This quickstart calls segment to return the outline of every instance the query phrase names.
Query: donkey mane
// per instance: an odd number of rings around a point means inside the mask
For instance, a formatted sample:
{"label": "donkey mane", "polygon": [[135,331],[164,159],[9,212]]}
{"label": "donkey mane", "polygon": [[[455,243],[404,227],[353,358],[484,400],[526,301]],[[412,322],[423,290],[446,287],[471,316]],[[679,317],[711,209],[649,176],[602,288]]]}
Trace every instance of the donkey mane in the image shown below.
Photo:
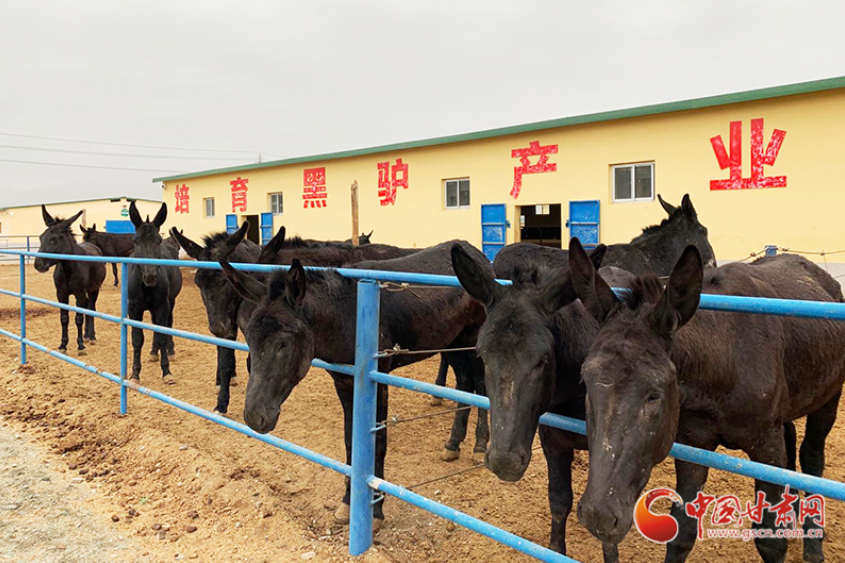
{"label": "donkey mane", "polygon": [[651,274],[646,275],[634,278],[631,282],[629,292],[624,292],[620,298],[622,302],[626,304],[629,309],[634,311],[644,304],[657,302],[663,291],[663,284],[658,276]]}
{"label": "donkey mane", "polygon": [[285,238],[282,248],[308,248],[314,245],[297,235],[294,236],[286,239]]}
{"label": "donkey mane", "polygon": [[205,235],[202,238],[204,245],[209,249],[216,247],[226,242],[230,236],[227,231],[220,231]]}
{"label": "donkey mane", "polygon": [[673,212],[672,214],[662,220],[660,224],[647,226],[642,229],[642,235],[653,234],[657,232],[661,229],[665,227],[674,220],[681,216],[685,214],[681,206],[678,206]]}

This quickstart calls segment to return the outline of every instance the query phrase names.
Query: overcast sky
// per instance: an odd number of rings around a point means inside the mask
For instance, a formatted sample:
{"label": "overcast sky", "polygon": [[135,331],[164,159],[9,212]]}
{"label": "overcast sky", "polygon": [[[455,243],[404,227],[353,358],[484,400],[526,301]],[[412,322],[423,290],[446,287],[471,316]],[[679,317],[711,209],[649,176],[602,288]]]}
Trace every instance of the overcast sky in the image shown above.
{"label": "overcast sky", "polygon": [[[150,180],[156,176],[255,162],[260,151],[266,160],[387,144],[581,114],[845,75],[845,2],[767,1],[595,1],[591,2],[463,0],[321,2],[144,0],[136,1],[4,1],[0,7],[0,206],[117,195],[159,198],[160,188]],[[248,152],[204,152],[72,143],[9,134],[107,143]],[[136,171],[11,163],[7,160],[143,169]],[[125,154],[129,157],[24,149],[15,147]]]}

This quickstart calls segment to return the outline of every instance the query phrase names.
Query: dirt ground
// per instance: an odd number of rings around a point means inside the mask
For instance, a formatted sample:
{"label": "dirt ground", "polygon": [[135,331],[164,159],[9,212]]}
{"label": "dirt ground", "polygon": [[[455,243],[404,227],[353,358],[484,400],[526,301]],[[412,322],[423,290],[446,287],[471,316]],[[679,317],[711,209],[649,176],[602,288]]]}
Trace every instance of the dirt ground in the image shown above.
{"label": "dirt ground", "polygon": [[[19,366],[19,344],[0,338],[0,414],[11,427],[49,451],[46,458],[54,469],[85,481],[91,491],[82,511],[51,521],[50,528],[66,531],[79,523],[116,532],[151,562],[193,558],[199,561],[347,561],[348,528],[333,523],[333,514],[343,494],[343,478],[330,471],[137,394],[130,394],[128,417],[118,416],[118,388],[105,380],[31,349],[29,366]],[[545,460],[538,450],[524,478],[517,483],[502,483],[486,469],[478,469],[414,489],[420,493],[545,546],[550,528]],[[378,533],[375,548],[356,562],[423,561],[438,563],[485,560],[494,563],[531,560],[499,544],[396,500],[387,498],[385,527]],[[275,435],[338,459],[344,459],[341,410],[328,374],[314,368],[285,404]],[[450,415],[423,419],[390,428],[386,478],[406,487],[474,465],[468,453],[452,464],[438,460],[452,421]],[[215,351],[211,346],[178,339],[172,368],[178,384],[163,386],[157,364],[143,363],[142,383],[209,410],[215,405]],[[689,561],[759,562],[753,543],[724,539],[699,541]],[[206,315],[191,272],[185,271],[186,283],[175,310],[175,327],[207,334]],[[82,359],[112,373],[119,373],[119,326],[97,320],[98,341]],[[57,346],[60,338],[59,312],[30,303],[27,336],[47,346]],[[827,505],[827,561],[845,561],[845,506],[831,500]],[[567,537],[570,556],[582,562],[601,562],[601,546],[571,515]],[[828,440],[826,477],[845,481],[845,430],[842,415]],[[705,490],[710,494],[735,494],[745,501],[753,498],[752,480],[713,470]],[[648,562],[663,559],[663,548],[642,538],[634,529],[620,546],[621,561]],[[392,388],[390,414],[407,417],[445,410],[429,406],[427,397]],[[0,327],[18,332],[17,301],[0,295]],[[438,366],[433,358],[397,371],[399,375],[432,382]],[[119,293],[109,273],[97,309],[119,315]],[[28,292],[54,299],[51,276],[28,270]],[[674,486],[674,468],[669,460],[655,470],[649,486]],[[587,454],[578,453],[574,470],[576,502],[586,482]],[[231,418],[242,422],[244,382],[233,389]],[[0,288],[18,288],[16,266],[0,266]],[[801,543],[791,541],[788,562],[801,562]],[[245,355],[238,353],[238,372],[245,381]],[[113,536],[106,544],[113,550],[124,544]],[[50,518],[46,507],[33,517]],[[22,550],[18,559],[33,560]]]}

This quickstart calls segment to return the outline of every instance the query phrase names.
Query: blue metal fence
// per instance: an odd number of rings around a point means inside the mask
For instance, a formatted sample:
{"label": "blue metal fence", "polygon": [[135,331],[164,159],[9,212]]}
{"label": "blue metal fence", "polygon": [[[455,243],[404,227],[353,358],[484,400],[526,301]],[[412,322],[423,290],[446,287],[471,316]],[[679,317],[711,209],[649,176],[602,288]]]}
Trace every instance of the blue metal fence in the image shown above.
{"label": "blue metal fence", "polygon": [[[343,276],[359,280],[358,291],[355,366],[341,365],[314,360],[311,365],[355,377],[352,467],[271,435],[257,434],[246,426],[127,380],[127,327],[131,326],[237,350],[249,350],[245,344],[190,332],[134,321],[127,318],[127,284],[121,284],[121,317],[79,308],[26,294],[26,257],[40,256],[61,260],[122,263],[123,279],[127,279],[128,264],[149,264],[166,266],[221,269],[218,263],[67,255],[0,250],[0,254],[19,256],[20,265],[20,292],[0,289],[0,294],[20,299],[20,336],[0,327],[0,334],[21,343],[21,363],[26,363],[26,348],[31,347],[98,375],[121,386],[120,413],[126,414],[128,388],[331,469],[351,478],[350,535],[350,553],[357,556],[370,548],[372,541],[374,491],[380,491],[447,519],[543,561],[554,563],[570,563],[574,560],[389,482],[374,476],[377,387],[379,383],[403,388],[487,409],[490,405],[487,398],[377,371],[380,282],[389,282],[458,287],[456,277],[353,269],[337,269]],[[92,315],[121,325],[121,356],[120,375],[114,375],[26,338],[26,305],[28,301]],[[845,484],[676,443],[670,453],[679,459],[839,500],[845,501]],[[845,304],[729,296],[701,295],[701,309],[828,319],[845,321]],[[542,424],[581,434],[585,433],[584,421],[547,413],[539,419]],[[236,263],[235,268],[242,271],[267,272],[287,267]]]}

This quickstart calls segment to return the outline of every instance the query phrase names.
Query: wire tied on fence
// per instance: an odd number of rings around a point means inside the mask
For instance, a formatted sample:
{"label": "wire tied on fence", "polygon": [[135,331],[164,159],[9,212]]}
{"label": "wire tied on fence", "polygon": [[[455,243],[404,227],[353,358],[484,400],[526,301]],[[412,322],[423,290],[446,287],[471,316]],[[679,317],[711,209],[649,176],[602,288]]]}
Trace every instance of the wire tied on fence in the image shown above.
{"label": "wire tied on fence", "polygon": [[[408,487],[409,490],[413,490],[420,487],[447,479],[482,468],[486,467],[486,463],[477,463],[468,467],[421,482]],[[532,452],[541,449],[541,446],[536,446],[531,449]]]}
{"label": "wire tied on fence", "polygon": [[470,404],[462,407],[427,414],[404,418],[397,415],[390,416],[390,418],[380,422],[381,425],[388,426],[395,426],[399,424],[443,415],[455,413],[473,408]]}
{"label": "wire tied on fence", "polygon": [[448,348],[423,350],[410,350],[402,348],[398,343],[392,348],[383,350],[376,354],[376,358],[384,358],[399,355],[428,355],[442,353],[465,351],[474,351],[478,348],[474,346],[470,347]]}

